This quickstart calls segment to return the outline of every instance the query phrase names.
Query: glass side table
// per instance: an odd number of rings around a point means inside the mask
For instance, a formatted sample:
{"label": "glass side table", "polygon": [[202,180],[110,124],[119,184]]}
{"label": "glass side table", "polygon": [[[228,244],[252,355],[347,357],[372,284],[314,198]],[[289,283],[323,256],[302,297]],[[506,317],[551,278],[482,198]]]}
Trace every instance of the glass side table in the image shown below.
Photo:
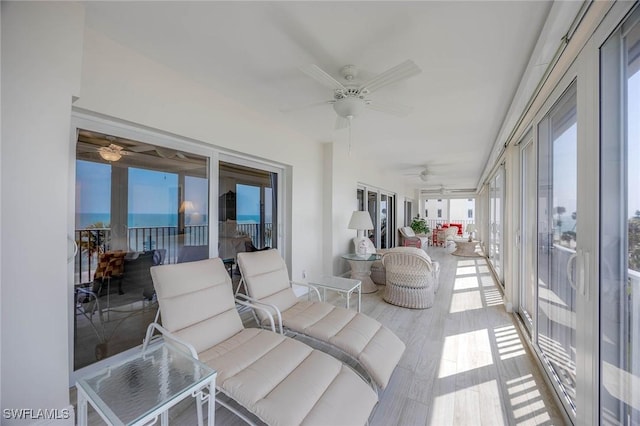
{"label": "glass side table", "polygon": [[[215,386],[216,372],[212,369],[189,355],[165,343],[150,347],[119,363],[78,380],[76,384],[78,396],[78,426],[87,426],[88,403],[92,405],[105,422],[110,425],[142,425],[156,422],[159,415],[163,426],[168,424],[168,409],[188,396],[204,398],[203,389],[208,388],[208,425],[213,426],[215,413]],[[198,402],[198,424],[202,425],[202,413]]]}
{"label": "glass side table", "polygon": [[322,289],[323,291],[323,300],[326,300],[326,291],[327,289],[341,293],[344,293],[346,297],[346,308],[349,309],[350,305],[350,298],[353,292],[357,290],[358,296],[358,304],[357,311],[361,313],[361,281],[359,280],[345,278],[332,276],[322,276],[322,277],[309,279],[309,284],[311,284]]}
{"label": "glass side table", "polygon": [[351,269],[351,279],[361,280],[361,293],[373,293],[378,291],[376,284],[370,279],[371,271],[371,267],[374,261],[379,260],[382,256],[379,254],[374,254],[360,255],[353,253],[340,255],[341,257],[349,262]]}

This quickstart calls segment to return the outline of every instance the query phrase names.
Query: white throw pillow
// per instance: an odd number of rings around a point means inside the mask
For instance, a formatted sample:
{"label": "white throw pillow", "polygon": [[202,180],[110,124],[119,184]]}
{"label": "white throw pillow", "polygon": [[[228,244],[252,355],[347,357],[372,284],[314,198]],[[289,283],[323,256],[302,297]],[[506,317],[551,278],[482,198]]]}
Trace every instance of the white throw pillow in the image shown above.
{"label": "white throw pillow", "polygon": [[412,228],[407,226],[402,228],[404,233],[406,236],[407,237],[414,237],[415,235],[415,234]]}

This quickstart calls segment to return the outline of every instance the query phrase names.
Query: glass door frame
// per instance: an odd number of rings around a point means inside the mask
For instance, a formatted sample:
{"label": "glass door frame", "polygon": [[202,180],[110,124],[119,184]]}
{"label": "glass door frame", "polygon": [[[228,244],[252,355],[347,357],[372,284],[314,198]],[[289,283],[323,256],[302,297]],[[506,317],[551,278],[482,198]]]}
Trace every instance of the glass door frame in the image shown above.
{"label": "glass door frame", "polygon": [[[578,83],[577,78],[571,79],[536,123],[537,141],[537,223],[539,227],[536,239],[536,252],[541,254],[537,255],[536,272],[537,283],[536,314],[536,346],[549,373],[555,379],[551,382],[557,393],[564,396],[561,400],[566,412],[575,417],[579,376],[578,361],[578,352],[583,351],[582,346],[578,344],[578,291],[576,281],[578,277],[577,268],[578,248],[562,245],[561,235],[560,208],[556,205],[558,192],[563,198],[563,203],[573,196],[572,188],[563,188],[569,192],[564,193],[556,187],[560,181],[555,174],[558,161],[567,160],[561,155],[557,157],[556,147],[575,146],[575,158],[570,158],[569,162],[575,161],[575,176],[576,218],[583,213],[577,200],[585,197],[578,186],[578,168],[579,144],[578,134],[584,121],[579,121],[578,110]],[[540,288],[543,283],[547,286],[549,295],[546,302],[542,305]],[[566,132],[575,126],[575,139],[562,139]],[[576,222],[576,235],[581,236]],[[571,355],[575,351],[575,360]],[[566,122],[575,123],[567,126]],[[555,121],[561,119],[560,125]],[[544,225],[540,231],[540,225]]]}
{"label": "glass door frame", "polygon": [[[232,162],[277,173],[277,248],[290,268],[291,264],[290,245],[291,224],[289,218],[290,205],[288,194],[290,190],[290,167],[237,154],[231,154],[220,148],[201,142],[121,122],[116,119],[100,116],[74,109],[71,114],[70,135],[70,153],[69,182],[74,183],[68,187],[68,221],[67,234],[72,242],[75,229],[75,198],[76,152],[77,134],[79,129],[83,129],[120,137],[175,150],[189,152],[209,158],[209,203],[208,212],[209,228],[208,233],[210,257],[216,257],[218,253],[217,244],[212,243],[218,241],[218,191],[219,161]],[[94,372],[127,358],[136,348],[129,349],[94,363],[81,369],[74,371],[74,311],[69,308],[68,323],[69,387],[74,386],[78,377]],[[67,297],[70,308],[74,308],[74,264],[72,260],[67,266],[68,275],[68,292]]]}
{"label": "glass door frame", "polygon": [[[488,216],[488,261],[500,286],[504,289],[505,248],[504,243],[505,204],[506,186],[506,170],[504,162],[501,162],[491,175],[488,181],[488,187],[487,196],[488,202],[487,206]],[[498,262],[494,262],[496,248],[498,251]],[[496,215],[498,215],[499,222],[495,224]],[[497,189],[498,179],[500,184]],[[500,200],[499,204],[496,200]]]}
{"label": "glass door frame", "polygon": [[[537,234],[537,219],[535,212],[533,217],[529,217],[527,210],[528,203],[532,203],[530,210],[537,212],[537,197],[528,198],[527,185],[529,179],[533,179],[533,183],[537,188],[537,147],[536,140],[537,136],[535,128],[530,128],[520,140],[518,144],[519,149],[518,156],[520,176],[519,183],[519,224],[517,238],[519,252],[518,267],[518,280],[519,284],[518,295],[518,306],[517,311],[523,324],[531,337],[537,335],[537,300],[538,296],[537,275],[537,251],[532,248],[533,239]],[[528,312],[524,298],[527,293],[526,285],[527,261],[533,269],[533,302],[532,312]],[[526,162],[525,155],[531,155],[534,164],[531,171]],[[531,242],[527,235],[527,226],[533,226]],[[529,254],[533,259],[526,259]]]}
{"label": "glass door frame", "polygon": [[[637,188],[630,185],[630,170],[638,171],[630,167],[629,153],[630,143],[637,150],[637,139],[630,139],[629,129],[632,123],[629,108],[629,47],[625,42],[629,36],[638,37],[640,29],[640,7],[636,7],[600,47],[599,54],[601,75],[600,80],[601,88],[600,97],[602,108],[600,112],[600,182],[599,193],[602,201],[599,212],[599,247],[600,251],[598,272],[600,301],[597,309],[601,319],[598,337],[600,342],[598,362],[599,405],[600,420],[603,424],[604,412],[608,416],[607,421],[613,422],[622,420],[635,425],[639,418],[640,406],[633,407],[633,402],[637,401],[638,389],[633,385],[623,388],[618,382],[626,378],[630,383],[639,378],[638,346],[638,313],[633,302],[640,300],[632,287],[631,276],[638,272],[629,265],[629,223],[631,219],[629,212],[629,192]],[[616,203],[620,206],[620,213],[604,205],[609,206]],[[640,70],[630,75],[640,78]]]}
{"label": "glass door frame", "polygon": [[[363,184],[358,184],[357,188],[356,197],[357,201],[356,205],[361,209],[360,199],[358,198],[360,191],[362,191],[364,208],[363,210],[369,212],[374,225],[373,236],[373,243],[376,248],[380,248],[382,240],[381,235],[382,225],[379,220],[382,215],[382,197],[385,196],[387,201],[386,208],[387,208],[386,217],[386,248],[394,247],[397,240],[397,194],[393,192],[370,186]],[[375,207],[376,211],[373,216],[369,210],[369,194],[375,195]]]}
{"label": "glass door frame", "polygon": [[[270,162],[258,160],[237,154],[232,154],[220,151],[218,151],[216,165],[216,179],[219,177],[218,163],[221,161],[261,170],[276,174],[277,195],[275,208],[276,210],[276,217],[272,219],[276,222],[275,230],[276,234],[276,243],[275,247],[287,263],[289,268],[291,267],[290,259],[286,256],[289,252],[283,232],[285,221],[287,217],[287,213],[285,209],[287,202],[285,186],[287,182],[286,175],[286,168],[280,165]],[[218,241],[218,226],[215,226],[215,239],[212,241]],[[216,199],[218,199],[218,185],[216,180]],[[214,253],[217,257],[217,246]],[[218,219],[216,212],[216,222]]]}
{"label": "glass door frame", "polygon": [[[76,147],[78,130],[82,129],[120,137],[170,149],[188,152],[209,158],[209,179],[210,183],[208,216],[209,221],[213,220],[212,214],[217,215],[217,209],[212,209],[212,200],[217,200],[217,190],[216,185],[211,185],[211,179],[217,175],[217,161],[218,154],[214,148],[210,146],[174,136],[133,126],[112,120],[73,110],[71,118],[70,139],[72,150],[69,171],[69,182],[75,183],[69,187],[68,222],[67,234],[73,237],[75,230],[75,201]],[[69,385],[74,386],[78,377],[98,371],[107,366],[112,365],[124,359],[138,349],[135,347],[116,354],[74,371],[74,319],[75,315],[74,292],[74,266],[72,261],[68,266],[68,291],[69,311],[68,322],[69,344]],[[213,241],[214,229],[217,234],[217,226],[209,226],[209,241]],[[213,244],[209,244],[209,255],[214,256]]]}

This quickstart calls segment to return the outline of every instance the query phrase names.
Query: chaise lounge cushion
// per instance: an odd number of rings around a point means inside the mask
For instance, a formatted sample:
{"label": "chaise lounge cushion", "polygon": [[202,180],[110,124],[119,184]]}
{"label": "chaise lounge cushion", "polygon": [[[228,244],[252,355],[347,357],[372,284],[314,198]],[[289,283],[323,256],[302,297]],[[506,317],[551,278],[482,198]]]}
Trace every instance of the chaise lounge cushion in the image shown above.
{"label": "chaise lounge cushion", "polygon": [[263,302],[275,304],[282,313],[282,325],[290,330],[307,335],[335,346],[358,360],[380,387],[385,388],[405,348],[405,344],[393,333],[377,321],[363,314],[321,302],[299,301],[291,288],[286,266],[276,249],[261,252],[238,254],[238,263],[250,296]]}
{"label": "chaise lounge cushion", "polygon": [[349,368],[330,356],[285,336],[261,329],[245,329],[235,308],[230,279],[220,259],[209,259],[190,263],[156,266],[151,271],[157,292],[164,327],[196,348],[200,360],[217,370],[216,388],[246,408],[264,422],[271,425],[289,425],[302,424],[317,425],[340,424],[365,425],[377,399],[375,393]]}

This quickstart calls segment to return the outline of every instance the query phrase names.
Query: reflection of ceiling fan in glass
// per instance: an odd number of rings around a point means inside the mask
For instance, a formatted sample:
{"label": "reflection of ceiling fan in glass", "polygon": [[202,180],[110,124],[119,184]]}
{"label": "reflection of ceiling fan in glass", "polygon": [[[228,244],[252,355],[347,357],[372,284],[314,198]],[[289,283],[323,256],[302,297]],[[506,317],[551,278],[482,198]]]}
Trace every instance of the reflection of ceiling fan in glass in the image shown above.
{"label": "reflection of ceiling fan in glass", "polygon": [[126,155],[140,159],[143,158],[139,154],[159,157],[165,159],[170,159],[187,160],[188,158],[185,154],[175,149],[161,147],[114,136],[84,130],[80,130],[78,137],[78,149],[83,152],[97,152],[102,159],[111,162],[119,161],[122,157]]}
{"label": "reflection of ceiling fan in glass", "polygon": [[[403,105],[399,105],[371,99],[367,96],[379,89],[420,73],[421,69],[411,60],[406,60],[400,64],[374,77],[359,84],[355,83],[359,71],[354,65],[346,65],[341,70],[342,77],[347,81],[343,84],[317,66],[312,64],[301,67],[301,71],[325,86],[333,89],[333,99],[304,106],[303,108],[328,104],[332,104],[337,116],[335,128],[340,129],[348,127],[351,120],[359,115],[363,109],[367,108],[399,116],[407,116],[413,108]],[[284,110],[290,111],[298,108]]]}
{"label": "reflection of ceiling fan in glass", "polygon": [[[109,145],[98,148],[98,153],[103,159],[107,161],[112,162],[120,160],[123,155],[128,155],[129,153],[128,151],[124,151],[124,147],[112,143]],[[107,139],[113,142],[113,137],[107,136]]]}

